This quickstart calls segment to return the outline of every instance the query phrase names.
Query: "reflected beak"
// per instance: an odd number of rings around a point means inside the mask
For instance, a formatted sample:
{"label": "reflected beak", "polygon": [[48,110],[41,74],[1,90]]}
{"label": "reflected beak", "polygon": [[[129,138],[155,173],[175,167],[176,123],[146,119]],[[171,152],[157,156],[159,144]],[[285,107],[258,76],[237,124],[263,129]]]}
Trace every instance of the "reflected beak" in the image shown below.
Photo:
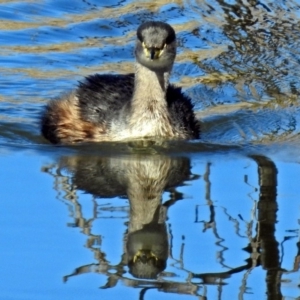
{"label": "reflected beak", "polygon": [[145,264],[146,263],[150,260],[153,259],[157,262],[158,260],[157,256],[150,250],[146,250],[140,249],[142,250],[137,251],[133,258],[133,263],[140,261]]}

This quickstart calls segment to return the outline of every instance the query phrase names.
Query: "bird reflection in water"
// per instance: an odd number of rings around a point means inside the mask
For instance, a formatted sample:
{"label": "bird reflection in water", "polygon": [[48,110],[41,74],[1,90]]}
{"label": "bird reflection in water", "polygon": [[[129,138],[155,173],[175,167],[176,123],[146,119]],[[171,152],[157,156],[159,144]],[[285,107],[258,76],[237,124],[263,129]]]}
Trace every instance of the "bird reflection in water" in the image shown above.
{"label": "bird reflection in water", "polygon": [[[166,223],[167,211],[169,207],[182,198],[181,194],[174,189],[186,181],[195,179],[197,176],[192,175],[190,169],[190,162],[188,158],[173,158],[165,156],[155,155],[144,156],[138,155],[134,157],[109,158],[101,157],[66,157],[61,159],[55,175],[56,179],[63,178],[60,171],[64,169],[71,173],[71,184],[64,184],[65,192],[76,207],[79,220],[75,221],[75,226],[81,226],[89,236],[89,245],[93,245],[95,238],[91,233],[92,222],[96,217],[87,222],[80,211],[80,205],[77,201],[73,189],[82,190],[99,198],[121,197],[126,196],[130,201],[128,231],[124,238],[125,244],[125,252],[120,266],[128,265],[130,273],[136,278],[147,279],[155,279],[165,268],[169,253],[169,240]],[[66,278],[83,273],[88,270],[88,266],[78,269]],[[169,191],[171,196],[169,200],[162,203],[162,195],[164,191]],[[105,255],[97,254],[101,261],[102,270]],[[107,269],[113,268],[106,261]],[[51,173],[53,169],[49,168],[46,171]]]}
{"label": "bird reflection in water", "polygon": [[[115,286],[119,280],[128,286],[141,287],[141,300],[148,287],[155,288],[161,291],[173,293],[197,295],[205,298],[206,285],[218,285],[219,300],[222,298],[222,286],[226,284],[225,280],[236,273],[245,272],[240,288],[240,298],[247,291],[247,278],[253,269],[261,266],[265,273],[266,291],[267,299],[282,299],[281,286],[283,274],[297,271],[300,267],[296,265],[292,271],[286,271],[282,269],[278,242],[275,233],[278,206],[276,197],[277,189],[277,170],[275,164],[265,156],[252,156],[251,159],[258,165],[259,197],[256,209],[257,220],[254,232],[250,234],[248,244],[243,250],[249,253],[249,257],[244,264],[231,268],[222,264],[227,270],[223,272],[209,273],[198,273],[184,269],[188,276],[185,282],[173,282],[168,274],[162,277],[168,258],[172,256],[172,247],[166,223],[168,208],[184,197],[175,188],[187,181],[200,178],[191,173],[190,159],[186,158],[170,157],[155,155],[146,156],[141,155],[120,158],[82,157],[68,157],[61,159],[55,172],[55,168],[44,168],[47,172],[55,176],[55,180],[65,179],[64,190],[77,213],[75,226],[80,226],[88,237],[88,247],[94,251],[93,244],[102,237],[91,234],[91,226],[97,215],[87,221],[83,216],[80,205],[75,195],[76,190],[82,190],[91,194],[95,197],[129,197],[129,218],[128,229],[124,237],[124,252],[119,265],[112,265],[105,259],[106,255],[98,249],[97,256],[98,264],[92,264],[79,267],[71,274],[64,277],[65,281],[72,276],[90,272],[98,272],[107,275],[106,288]],[[206,183],[206,195],[207,205],[210,209],[210,222],[204,222],[204,231],[212,229],[214,234],[218,238],[215,206],[210,197],[210,164],[208,163],[203,178]],[[164,191],[169,191],[171,196],[167,201],[162,202],[162,195]],[[70,177],[64,176],[59,172],[63,169],[69,170]],[[126,276],[126,265],[130,272],[136,279]],[[197,294],[201,286],[203,290],[203,296]],[[295,262],[300,261],[297,254]],[[196,209],[196,224],[198,218]],[[221,258],[220,265],[225,260]]]}

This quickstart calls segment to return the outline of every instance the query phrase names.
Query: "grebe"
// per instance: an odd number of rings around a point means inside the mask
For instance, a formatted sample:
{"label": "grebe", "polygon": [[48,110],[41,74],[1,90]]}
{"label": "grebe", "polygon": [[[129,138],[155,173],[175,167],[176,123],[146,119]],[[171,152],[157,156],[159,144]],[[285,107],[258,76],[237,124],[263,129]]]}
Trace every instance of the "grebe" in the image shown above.
{"label": "grebe", "polygon": [[135,74],[119,75],[103,75],[97,74],[86,77],[75,91],[59,99],[53,100],[48,103],[41,120],[41,130],[44,137],[54,144],[69,144],[79,142],[122,141],[127,140],[159,137],[169,139],[198,139],[200,131],[199,124],[195,117],[191,100],[181,93],[181,88],[169,84],[169,78],[176,55],[176,37],[174,29],[169,25],[162,22],[151,21],[138,26],[135,53],[136,60],[135,67]]}

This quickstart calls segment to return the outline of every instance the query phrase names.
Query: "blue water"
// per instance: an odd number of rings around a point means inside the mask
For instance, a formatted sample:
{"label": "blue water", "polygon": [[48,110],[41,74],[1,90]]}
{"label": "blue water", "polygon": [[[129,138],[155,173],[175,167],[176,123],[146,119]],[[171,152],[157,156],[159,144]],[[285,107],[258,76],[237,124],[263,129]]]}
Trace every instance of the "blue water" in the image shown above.
{"label": "blue water", "polygon": [[[153,299],[299,299],[299,160],[299,49],[300,40],[299,19],[300,1],[266,1],[254,3],[233,1],[140,2],[136,1],[54,1],[1,1],[0,8],[0,146],[0,197],[1,201],[0,214],[0,299]],[[125,73],[133,71],[133,54],[135,31],[139,24],[148,19],[166,21],[176,28],[179,50],[171,81],[181,86],[194,102],[197,115],[202,120],[202,136],[200,141],[169,143],[163,146],[152,146],[148,149],[137,149],[129,144],[104,144],[69,146],[52,146],[40,136],[39,118],[47,101],[75,87],[78,80],[91,73]],[[150,279],[145,276],[147,266],[135,272],[130,264],[132,248],[140,250],[143,243],[152,248],[148,264],[161,262],[164,266]]]}

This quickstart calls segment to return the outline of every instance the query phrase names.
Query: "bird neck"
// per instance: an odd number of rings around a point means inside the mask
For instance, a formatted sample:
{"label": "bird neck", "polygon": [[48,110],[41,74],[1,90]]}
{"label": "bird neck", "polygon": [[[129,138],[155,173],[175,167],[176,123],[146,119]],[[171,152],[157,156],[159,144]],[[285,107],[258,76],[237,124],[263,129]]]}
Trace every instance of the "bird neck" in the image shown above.
{"label": "bird neck", "polygon": [[148,107],[150,103],[154,103],[165,106],[166,104],[166,93],[169,83],[169,79],[171,68],[166,72],[155,72],[145,67],[137,62],[135,66],[135,84],[132,102],[133,105],[137,105],[140,107]]}
{"label": "bird neck", "polygon": [[135,82],[134,92],[131,103],[131,113],[129,119],[130,136],[137,138],[155,136],[172,137],[176,135],[171,124],[166,97],[166,93],[169,82],[169,76],[170,72],[154,72],[143,66],[137,63],[136,65]]}

